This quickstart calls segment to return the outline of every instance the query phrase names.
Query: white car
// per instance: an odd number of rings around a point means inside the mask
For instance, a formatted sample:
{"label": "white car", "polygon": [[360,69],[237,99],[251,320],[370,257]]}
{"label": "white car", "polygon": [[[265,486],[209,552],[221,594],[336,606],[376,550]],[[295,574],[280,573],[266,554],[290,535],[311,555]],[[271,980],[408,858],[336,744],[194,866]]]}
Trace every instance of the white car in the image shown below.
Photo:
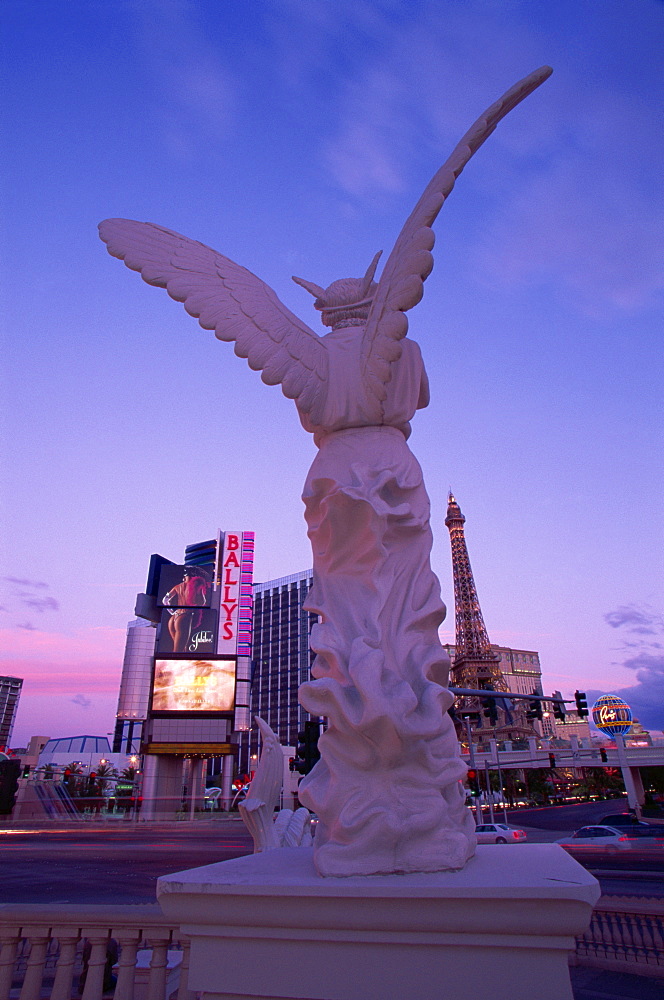
{"label": "white car", "polygon": [[569,836],[555,842],[570,850],[588,848],[600,848],[612,850],[620,850],[660,846],[662,842],[661,838],[655,839],[654,833],[646,837],[641,833],[625,828],[619,828],[606,825],[595,825],[581,828]]}
{"label": "white car", "polygon": [[499,823],[490,823],[486,824],[481,824],[476,827],[476,831],[477,839],[479,844],[500,844],[524,842],[527,838],[526,833],[522,830]]}

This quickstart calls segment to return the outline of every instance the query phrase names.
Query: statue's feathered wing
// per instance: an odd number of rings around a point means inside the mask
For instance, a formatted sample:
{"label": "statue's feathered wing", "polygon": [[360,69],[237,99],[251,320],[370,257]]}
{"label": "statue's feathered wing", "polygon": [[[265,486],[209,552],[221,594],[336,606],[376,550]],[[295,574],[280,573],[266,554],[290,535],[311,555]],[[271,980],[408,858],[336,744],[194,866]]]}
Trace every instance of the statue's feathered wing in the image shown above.
{"label": "statue's feathered wing", "polygon": [[509,90],[478,119],[457,145],[453,152],[428,185],[405,224],[386,263],[373,301],[364,335],[362,354],[363,379],[368,390],[378,403],[384,401],[390,376],[390,364],[401,356],[401,340],[407,333],[408,321],[404,313],[419,302],[423,294],[423,284],[433,268],[432,250],[435,238],[431,227],[464,166],[494,130],[503,117],[548,78],[552,71],[550,67],[544,66],[523,79]]}
{"label": "statue's feathered wing", "polygon": [[321,402],[321,387],[327,376],[327,354],[322,339],[285,307],[271,288],[248,270],[203,244],[154,224],[122,219],[108,219],[99,224],[99,232],[110,254],[123,260],[127,267],[140,272],[143,279],[149,284],[165,288],[172,298],[183,303],[187,312],[198,319],[202,328],[214,330],[220,340],[235,341],[235,354],[246,359],[252,369],[261,371],[261,380],[270,385],[281,384],[282,391],[316,422],[317,404]]}

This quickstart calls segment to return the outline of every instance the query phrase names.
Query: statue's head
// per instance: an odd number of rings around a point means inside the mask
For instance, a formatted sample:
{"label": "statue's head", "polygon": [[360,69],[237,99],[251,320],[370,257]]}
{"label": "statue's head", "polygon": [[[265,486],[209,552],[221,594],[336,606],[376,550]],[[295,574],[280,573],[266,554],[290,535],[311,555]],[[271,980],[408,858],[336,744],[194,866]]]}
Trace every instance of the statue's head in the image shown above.
{"label": "statue's head", "polygon": [[293,280],[312,294],[315,298],[314,307],[322,313],[322,323],[334,329],[362,325],[366,322],[377,285],[373,279],[382,250],[375,255],[364,277],[360,279],[349,278],[336,280],[325,289],[313,283],[294,276]]}

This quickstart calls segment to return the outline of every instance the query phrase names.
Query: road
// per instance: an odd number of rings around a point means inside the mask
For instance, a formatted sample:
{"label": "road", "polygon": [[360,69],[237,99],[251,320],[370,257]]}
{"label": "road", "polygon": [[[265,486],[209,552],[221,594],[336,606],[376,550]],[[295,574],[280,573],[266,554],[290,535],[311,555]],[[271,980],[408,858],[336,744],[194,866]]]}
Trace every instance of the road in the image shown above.
{"label": "road", "polygon": [[[67,829],[43,828],[36,830],[0,829],[0,903],[134,903],[155,902],[156,881],[159,876],[252,853],[252,840],[236,814],[231,818],[172,824],[84,823]],[[580,862],[597,876],[605,894],[664,897],[664,852],[661,848],[613,853],[593,848],[576,855]],[[589,809],[602,814],[618,811],[618,803],[605,802],[537,810],[522,810],[508,814],[509,824],[526,828],[529,843],[551,842],[582,824],[597,820],[598,815],[579,818],[577,812]],[[520,845],[505,845],[504,850],[520,850]]]}
{"label": "road", "polygon": [[128,829],[91,824],[58,832],[50,829],[23,832],[0,830],[0,901],[4,903],[143,903],[156,901],[156,881],[159,876],[252,853],[252,840],[241,821],[235,819],[231,821],[132,826]]}
{"label": "road", "polygon": [[620,798],[601,801],[576,803],[570,805],[515,809],[510,811],[510,822],[513,826],[519,823],[544,830],[558,831],[561,837],[583,826],[599,823],[604,816],[628,811],[627,798]]}

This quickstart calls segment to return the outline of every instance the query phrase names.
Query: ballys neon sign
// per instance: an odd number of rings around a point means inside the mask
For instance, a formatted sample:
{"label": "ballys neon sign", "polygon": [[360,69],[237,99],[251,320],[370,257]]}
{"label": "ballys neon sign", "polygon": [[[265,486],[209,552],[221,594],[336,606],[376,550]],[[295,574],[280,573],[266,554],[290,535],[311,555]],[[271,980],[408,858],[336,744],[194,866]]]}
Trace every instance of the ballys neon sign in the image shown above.
{"label": "ballys neon sign", "polygon": [[226,616],[222,623],[222,639],[231,640],[235,638],[235,630],[239,600],[240,562],[238,557],[240,546],[240,539],[238,535],[227,533],[224,546],[224,557],[222,571],[222,595],[220,606]]}
{"label": "ballys neon sign", "polygon": [[219,628],[218,651],[231,655],[236,655],[238,631],[241,580],[242,536],[240,532],[226,532],[224,540],[222,559],[219,576]]}

